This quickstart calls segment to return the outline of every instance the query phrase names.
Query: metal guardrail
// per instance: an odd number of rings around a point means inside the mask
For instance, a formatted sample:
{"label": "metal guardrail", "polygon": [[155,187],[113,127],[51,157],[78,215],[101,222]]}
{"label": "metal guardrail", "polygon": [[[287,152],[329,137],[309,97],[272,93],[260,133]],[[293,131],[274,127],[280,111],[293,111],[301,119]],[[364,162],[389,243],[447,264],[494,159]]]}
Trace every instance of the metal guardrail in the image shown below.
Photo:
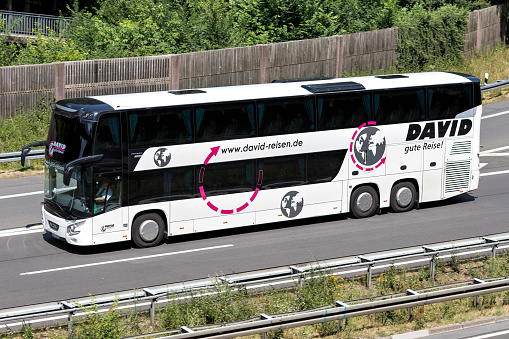
{"label": "metal guardrail", "polygon": [[[8,327],[12,329],[21,327],[21,322],[32,318],[32,327],[35,329],[34,322],[44,325],[53,322],[61,322],[67,320],[71,332],[73,319],[84,316],[84,309],[97,307],[102,312],[107,311],[114,303],[118,303],[119,309],[133,307],[139,310],[150,310],[151,323],[154,324],[155,311],[158,304],[164,304],[171,300],[186,300],[191,292],[195,297],[201,293],[212,293],[217,290],[218,282],[230,285],[233,288],[243,287],[250,291],[277,286],[293,286],[297,283],[302,284],[320,271],[324,271],[335,276],[350,277],[367,271],[366,280],[367,286],[371,286],[372,273],[381,272],[392,266],[411,266],[430,265],[430,275],[433,280],[437,260],[448,260],[453,257],[474,257],[480,253],[487,252],[495,257],[497,250],[509,248],[509,232],[485,237],[467,239],[459,241],[433,244],[392,251],[388,251],[323,261],[319,263],[296,266],[274,268],[261,271],[227,275],[222,277],[204,279],[182,283],[169,284],[136,290],[123,291],[94,297],[75,298],[77,299],[0,310],[0,332]],[[274,320],[274,322],[261,323],[264,327],[261,333],[270,331],[270,324],[278,323],[278,326],[290,326],[286,323]],[[373,313],[384,312],[387,304],[372,304]],[[342,316],[353,317],[355,313],[332,313],[337,319]],[[492,293],[482,289],[474,291],[468,288],[469,293]],[[458,293],[456,298],[465,298],[464,294]],[[429,299],[425,296],[427,302],[440,299]],[[504,284],[504,288],[509,290],[509,284]],[[413,307],[406,304],[400,308]],[[387,297],[379,297],[371,299],[382,299]],[[291,326],[298,326],[292,322]]]}
{"label": "metal guardrail", "polygon": [[10,34],[32,36],[36,36],[35,31],[39,30],[44,35],[50,36],[51,30],[58,34],[68,31],[68,26],[65,20],[71,20],[68,18],[64,19],[60,17],[56,16],[45,15],[29,13],[9,11],[0,11],[0,22],[4,19],[4,25],[0,29],[2,29],[1,33],[6,34]]}
{"label": "metal guardrail", "polygon": [[[223,339],[258,334],[262,334],[273,331],[334,321],[338,321],[338,331],[342,326],[342,321],[346,319],[378,313],[404,309],[408,309],[410,319],[412,312],[412,308],[437,303],[470,297],[474,297],[474,305],[477,305],[479,295],[501,292],[509,290],[509,279],[497,280],[488,282],[478,279],[460,283],[470,285],[451,288],[450,285],[434,287],[440,291],[425,292],[407,289],[405,296],[383,296],[387,299],[367,302],[361,302],[357,303],[338,301],[333,305],[328,305],[312,310],[297,312],[290,315],[271,315],[261,314],[258,319],[248,319],[241,322],[225,325],[211,325],[207,328],[194,328],[182,327],[178,330],[173,330],[128,337],[130,339],[146,338],[156,335],[160,338],[174,339],[185,338],[208,338]],[[177,331],[182,333],[169,336],[158,336],[175,333]]]}
{"label": "metal guardrail", "polygon": [[490,91],[496,90],[509,86],[509,77],[508,79],[500,80],[497,81],[492,83],[488,83],[484,85],[481,85],[481,91],[482,93]]}
{"label": "metal guardrail", "polygon": [[[9,162],[20,162],[21,160],[21,151],[17,151],[19,152],[0,153],[0,163]],[[35,149],[30,151],[28,155],[24,158],[29,161],[28,162],[28,167],[30,167],[30,160],[40,159],[44,159],[44,155],[45,149]]]}

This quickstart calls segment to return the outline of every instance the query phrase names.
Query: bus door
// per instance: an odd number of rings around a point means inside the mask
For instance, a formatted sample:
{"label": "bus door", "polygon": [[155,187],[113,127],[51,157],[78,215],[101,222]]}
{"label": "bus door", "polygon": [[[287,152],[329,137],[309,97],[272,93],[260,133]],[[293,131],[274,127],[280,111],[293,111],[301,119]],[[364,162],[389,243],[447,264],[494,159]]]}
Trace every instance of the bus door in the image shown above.
{"label": "bus door", "polygon": [[128,228],[128,212],[122,208],[123,202],[123,162],[122,131],[120,118],[120,114],[116,112],[102,115],[97,124],[96,138],[94,144],[94,154],[103,154],[102,160],[93,166],[93,211],[94,215],[93,230],[93,238],[95,244],[129,239]]}

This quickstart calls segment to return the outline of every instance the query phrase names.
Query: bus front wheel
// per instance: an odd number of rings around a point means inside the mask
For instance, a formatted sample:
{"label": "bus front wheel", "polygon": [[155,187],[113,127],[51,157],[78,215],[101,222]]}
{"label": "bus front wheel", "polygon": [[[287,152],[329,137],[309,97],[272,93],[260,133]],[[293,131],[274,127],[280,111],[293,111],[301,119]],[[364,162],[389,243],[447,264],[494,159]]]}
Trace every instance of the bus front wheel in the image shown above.
{"label": "bus front wheel", "polygon": [[405,212],[410,210],[414,207],[416,200],[416,191],[415,187],[412,183],[408,182],[402,182],[395,185],[394,186],[391,191],[391,197],[390,204],[392,209],[396,212]]}
{"label": "bus front wheel", "polygon": [[154,213],[150,213],[138,216],[133,224],[132,233],[132,238],[134,242],[137,246],[142,248],[154,246],[160,243],[164,235],[164,221],[158,214]]}
{"label": "bus front wheel", "polygon": [[362,186],[355,189],[351,195],[350,208],[353,215],[357,218],[362,218],[369,217],[375,214],[378,206],[378,193],[373,187],[369,186]]}

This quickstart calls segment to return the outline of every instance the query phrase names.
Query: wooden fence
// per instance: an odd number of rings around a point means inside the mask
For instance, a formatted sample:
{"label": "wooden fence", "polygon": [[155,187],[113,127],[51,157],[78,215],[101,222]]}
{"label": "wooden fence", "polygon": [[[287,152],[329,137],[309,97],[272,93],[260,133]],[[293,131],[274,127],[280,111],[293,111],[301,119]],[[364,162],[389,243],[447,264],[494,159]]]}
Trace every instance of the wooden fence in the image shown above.
{"label": "wooden fence", "polygon": [[[279,79],[303,78],[328,76],[337,77],[352,73],[356,70],[389,70],[397,60],[397,29],[382,30],[290,42],[172,55],[116,59],[64,62],[40,65],[0,67],[0,118],[7,118],[22,112],[42,100],[48,101],[58,99],[87,96],[207,87],[264,83]],[[475,50],[491,48],[495,43],[507,40],[507,5],[499,5],[471,13],[469,17],[468,32],[465,36],[465,52],[470,53]]]}

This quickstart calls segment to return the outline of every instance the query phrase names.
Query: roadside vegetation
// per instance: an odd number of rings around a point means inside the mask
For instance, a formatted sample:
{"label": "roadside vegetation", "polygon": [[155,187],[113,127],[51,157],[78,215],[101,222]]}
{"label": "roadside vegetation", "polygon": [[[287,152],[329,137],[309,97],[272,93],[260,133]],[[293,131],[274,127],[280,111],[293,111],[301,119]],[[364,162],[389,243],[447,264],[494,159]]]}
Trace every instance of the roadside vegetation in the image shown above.
{"label": "roadside vegetation", "polygon": [[[413,35],[414,39],[405,41],[403,48],[416,48],[420,53],[404,53],[405,60],[419,58],[422,62],[455,48],[466,28],[465,23],[469,12],[503,2],[506,0],[280,0],[255,1],[251,0],[139,0],[134,2],[130,0],[106,0],[82,1],[76,0],[63,15],[68,18],[69,31],[45,38],[41,35],[26,45],[0,43],[0,66],[46,63],[56,61],[115,58],[183,53],[215,49],[264,44],[345,34],[395,27],[403,29],[404,36]],[[3,27],[8,32],[10,27]]]}
{"label": "roadside vegetation", "polygon": [[[216,287],[221,293],[201,296],[191,294],[187,302],[171,302],[156,312],[155,326],[151,328],[148,314],[131,311],[120,311],[117,304],[113,305],[107,313],[99,314],[95,305],[89,310],[85,318],[75,320],[73,338],[77,339],[84,338],[111,339],[140,334],[175,329],[185,326],[192,327],[207,324],[219,324],[256,317],[263,313],[271,315],[304,310],[326,305],[332,305],[336,301],[348,302],[378,296],[404,292],[408,289],[416,290],[441,285],[450,284],[475,278],[483,279],[509,275],[509,253],[503,253],[495,258],[483,257],[473,260],[461,261],[453,255],[449,262],[438,261],[436,271],[435,282],[430,281],[429,266],[411,270],[392,266],[382,274],[373,277],[371,289],[366,288],[366,278],[364,274],[346,279],[326,272],[321,274],[311,274],[305,284],[301,286],[296,282],[295,287],[287,289],[269,289],[262,293],[256,292],[249,292],[242,288],[235,289],[219,282]],[[480,296],[477,307],[473,306],[473,298],[469,298],[413,308],[413,316],[409,320],[407,310],[394,311],[348,319],[344,323],[339,334],[337,321],[269,333],[269,338],[368,338],[385,337],[395,334],[505,314],[509,313],[509,291]],[[0,338],[68,338],[67,325],[35,330],[26,322],[20,332],[14,333],[10,331],[1,335]],[[259,334],[248,338],[260,338]]]}

